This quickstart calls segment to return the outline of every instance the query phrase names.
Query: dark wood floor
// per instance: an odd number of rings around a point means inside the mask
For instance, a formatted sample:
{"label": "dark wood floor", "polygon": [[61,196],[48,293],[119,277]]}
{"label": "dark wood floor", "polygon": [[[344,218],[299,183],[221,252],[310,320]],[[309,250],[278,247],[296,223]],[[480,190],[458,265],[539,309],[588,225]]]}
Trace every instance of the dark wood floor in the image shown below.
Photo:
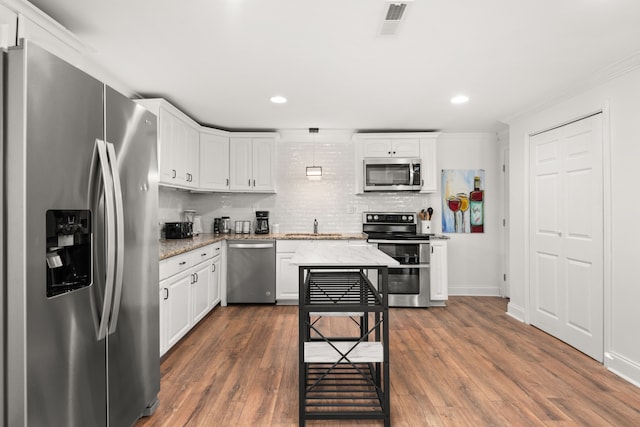
{"label": "dark wood floor", "polygon": [[[390,350],[391,422],[393,426],[613,426],[640,426],[640,389],[609,372],[602,365],[563,343],[533,327],[525,325],[505,315],[507,300],[489,297],[452,297],[447,308],[390,309]],[[298,426],[298,381],[297,306],[231,306],[215,308],[208,317],[164,357],[161,366],[162,376],[159,408],[153,416],[139,421],[135,426]],[[379,426],[382,422],[360,421],[306,422],[310,426]]]}

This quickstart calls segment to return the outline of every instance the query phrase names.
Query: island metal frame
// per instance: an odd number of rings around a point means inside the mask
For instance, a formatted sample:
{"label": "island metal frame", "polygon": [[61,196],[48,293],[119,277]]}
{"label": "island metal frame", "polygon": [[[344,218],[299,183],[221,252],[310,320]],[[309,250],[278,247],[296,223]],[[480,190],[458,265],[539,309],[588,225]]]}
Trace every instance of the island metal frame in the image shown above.
{"label": "island metal frame", "polygon": [[[300,265],[299,273],[299,425],[304,426],[306,420],[330,419],[382,419],[385,426],[390,426],[389,348],[388,271],[387,266],[350,266],[338,265],[308,266]],[[318,318],[326,316],[339,317],[357,322],[359,327],[357,336],[331,336],[318,325]],[[372,273],[377,275],[378,285],[374,286],[369,278]]]}

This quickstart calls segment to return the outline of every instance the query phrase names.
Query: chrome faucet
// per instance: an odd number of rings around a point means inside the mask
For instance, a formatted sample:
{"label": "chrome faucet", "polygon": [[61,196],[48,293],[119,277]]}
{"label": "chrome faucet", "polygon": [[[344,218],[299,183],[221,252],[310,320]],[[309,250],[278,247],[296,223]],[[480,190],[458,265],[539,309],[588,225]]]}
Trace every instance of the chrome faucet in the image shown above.
{"label": "chrome faucet", "polygon": [[318,234],[318,224],[317,219],[314,219],[313,228],[313,232],[314,234]]}

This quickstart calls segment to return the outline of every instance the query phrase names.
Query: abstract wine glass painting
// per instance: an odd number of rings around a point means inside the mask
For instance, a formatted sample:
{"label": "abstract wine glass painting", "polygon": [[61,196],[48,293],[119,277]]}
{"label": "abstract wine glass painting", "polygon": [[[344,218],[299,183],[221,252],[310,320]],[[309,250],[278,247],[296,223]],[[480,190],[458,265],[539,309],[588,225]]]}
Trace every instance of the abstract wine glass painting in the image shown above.
{"label": "abstract wine glass painting", "polygon": [[484,193],[485,173],[483,169],[469,170],[459,170],[442,170],[441,182],[442,196],[442,232],[447,233],[484,233],[484,207],[485,197]]}

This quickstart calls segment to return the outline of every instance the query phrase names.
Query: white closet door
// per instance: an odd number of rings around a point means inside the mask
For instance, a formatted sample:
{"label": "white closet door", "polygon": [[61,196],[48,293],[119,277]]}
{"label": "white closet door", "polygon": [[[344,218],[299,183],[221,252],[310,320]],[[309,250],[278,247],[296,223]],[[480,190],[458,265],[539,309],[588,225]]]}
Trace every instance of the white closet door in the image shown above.
{"label": "white closet door", "polygon": [[530,243],[531,323],[599,361],[603,360],[603,185],[602,158],[602,114],[598,114],[534,136],[530,140],[531,204]]}

